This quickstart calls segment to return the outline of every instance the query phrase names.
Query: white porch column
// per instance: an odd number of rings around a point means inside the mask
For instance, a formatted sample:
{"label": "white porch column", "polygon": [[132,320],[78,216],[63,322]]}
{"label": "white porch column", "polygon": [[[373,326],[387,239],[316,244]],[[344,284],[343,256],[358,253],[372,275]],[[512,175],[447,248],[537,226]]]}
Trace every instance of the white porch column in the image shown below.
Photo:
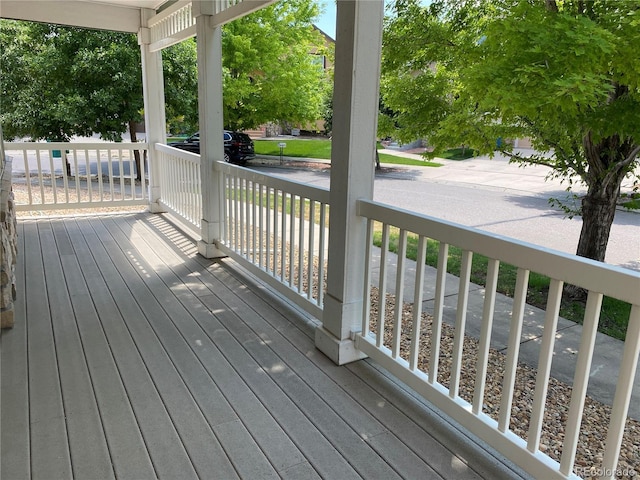
{"label": "white porch column", "polygon": [[[141,49],[142,73],[145,125],[146,131],[145,136],[149,146],[148,159],[150,183],[149,188],[149,209],[153,214],[165,211],[157,202],[161,197],[159,182],[158,165],[156,158],[155,143],[166,143],[166,131],[164,85],[162,59],[161,51],[153,52],[149,51],[150,37],[149,28],[143,27],[138,34],[138,41]],[[156,12],[150,9],[144,9],[142,13],[142,25],[147,25],[148,21]]]}
{"label": "white porch column", "polygon": [[223,256],[214,243],[221,238],[222,217],[221,200],[219,189],[219,173],[215,167],[215,162],[224,159],[222,81],[222,65],[221,26],[211,27],[211,17],[214,13],[214,1],[193,1],[192,13],[196,19],[199,117],[201,172],[203,216],[201,223],[201,239],[198,243],[198,252],[206,258]]}
{"label": "white porch column", "polygon": [[363,304],[366,221],[356,215],[356,200],[373,198],[374,164],[378,106],[383,10],[383,0],[344,0],[337,2],[337,15],[331,172],[331,211],[327,280],[327,291],[324,302],[323,325],[316,330],[316,346],[339,365],[363,358],[364,354],[356,350],[350,338],[351,332],[361,330]]}

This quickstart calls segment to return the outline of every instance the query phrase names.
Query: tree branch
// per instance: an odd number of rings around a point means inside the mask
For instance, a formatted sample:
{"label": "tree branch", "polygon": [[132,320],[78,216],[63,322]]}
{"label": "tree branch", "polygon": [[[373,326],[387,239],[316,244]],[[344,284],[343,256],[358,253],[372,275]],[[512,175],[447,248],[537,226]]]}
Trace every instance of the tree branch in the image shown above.
{"label": "tree branch", "polygon": [[605,187],[613,181],[617,181],[617,179],[620,174],[620,172],[628,167],[633,163],[640,152],[640,145],[637,145],[622,162],[617,162],[613,168],[607,173],[603,182]]}
{"label": "tree branch", "polygon": [[547,9],[548,10],[555,13],[558,13],[558,8],[557,4],[555,0],[545,0],[545,5]]}

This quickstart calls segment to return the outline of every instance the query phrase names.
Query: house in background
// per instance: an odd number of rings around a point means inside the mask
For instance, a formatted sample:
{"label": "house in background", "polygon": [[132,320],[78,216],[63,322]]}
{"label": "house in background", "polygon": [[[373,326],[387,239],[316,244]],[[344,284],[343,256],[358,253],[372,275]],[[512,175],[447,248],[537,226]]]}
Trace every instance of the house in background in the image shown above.
{"label": "house in background", "polygon": [[[325,122],[322,118],[305,124],[300,124],[285,128],[282,122],[274,122],[263,125],[253,130],[245,130],[245,133],[256,139],[261,138],[274,137],[284,134],[289,134],[297,136],[304,132],[308,132],[314,134],[320,134],[325,132]],[[335,49],[335,40],[315,25],[312,27],[322,36],[323,44],[312,50],[309,54],[312,58],[313,63],[318,65],[325,73],[327,82],[331,82],[333,78],[333,61]]]}

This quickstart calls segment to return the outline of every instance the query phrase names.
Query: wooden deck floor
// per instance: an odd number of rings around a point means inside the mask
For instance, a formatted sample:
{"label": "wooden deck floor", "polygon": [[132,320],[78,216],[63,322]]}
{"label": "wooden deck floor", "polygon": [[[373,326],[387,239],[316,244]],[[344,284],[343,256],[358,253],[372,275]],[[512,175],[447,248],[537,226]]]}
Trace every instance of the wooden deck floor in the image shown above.
{"label": "wooden deck floor", "polygon": [[20,255],[18,269],[19,297],[16,308],[16,326],[0,335],[1,411],[1,479],[214,478],[366,479],[421,478],[510,478],[516,474],[460,436],[450,436],[450,425],[367,360],[338,368],[313,347],[313,324],[240,272],[230,260],[210,261],[198,256],[192,241],[156,214],[123,215],[25,220],[19,223]]}

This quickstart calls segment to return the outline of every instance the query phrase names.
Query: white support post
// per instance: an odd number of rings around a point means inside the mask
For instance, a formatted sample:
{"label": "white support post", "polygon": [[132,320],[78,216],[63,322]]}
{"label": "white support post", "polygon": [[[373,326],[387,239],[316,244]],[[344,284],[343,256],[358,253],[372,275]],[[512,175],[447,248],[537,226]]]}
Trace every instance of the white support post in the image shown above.
{"label": "white support post", "polygon": [[216,246],[216,242],[221,239],[222,199],[218,186],[222,184],[219,179],[220,174],[216,167],[216,161],[223,160],[224,151],[223,128],[224,130],[222,92],[222,39],[220,26],[211,27],[211,18],[215,11],[213,1],[194,1],[192,11],[196,21],[198,77],[199,122],[200,140],[202,208],[203,216],[201,223],[201,239],[198,243],[198,252],[208,259],[225,255]]}
{"label": "white support post", "polygon": [[[149,208],[152,213],[159,213],[165,211],[159,204],[161,197],[157,157],[155,143],[166,143],[166,127],[163,71],[161,51],[154,52],[150,51],[150,30],[144,26],[138,33],[138,40],[141,50],[143,94],[146,135],[146,140],[149,146],[148,150],[149,180]],[[141,11],[142,19],[142,25],[146,26],[149,19],[156,14],[154,10],[146,9]]]}
{"label": "white support post", "polygon": [[343,364],[366,357],[363,353],[355,349],[351,337],[352,333],[360,330],[362,321],[367,221],[357,215],[356,206],[357,199],[373,199],[374,164],[378,106],[383,9],[383,0],[368,1],[346,0],[337,2],[337,28],[334,83],[334,105],[331,171],[331,225],[329,239],[327,290],[324,301],[323,326],[316,330],[316,346],[337,364]]}

